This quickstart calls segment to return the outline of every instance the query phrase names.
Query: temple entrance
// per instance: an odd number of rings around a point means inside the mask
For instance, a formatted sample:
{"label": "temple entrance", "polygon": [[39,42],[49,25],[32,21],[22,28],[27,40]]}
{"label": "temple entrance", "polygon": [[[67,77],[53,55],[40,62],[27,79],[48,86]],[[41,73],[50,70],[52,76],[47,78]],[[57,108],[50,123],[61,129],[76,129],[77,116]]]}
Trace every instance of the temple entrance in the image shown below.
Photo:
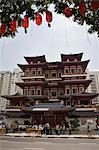
{"label": "temple entrance", "polygon": [[66,116],[67,116],[69,115],[65,112],[61,112],[55,111],[56,112],[51,111],[47,111],[45,112],[34,112],[32,115],[32,122],[38,124],[42,124],[43,125],[47,123],[48,123],[52,126],[56,126],[56,124],[60,124],[64,119],[65,121]]}

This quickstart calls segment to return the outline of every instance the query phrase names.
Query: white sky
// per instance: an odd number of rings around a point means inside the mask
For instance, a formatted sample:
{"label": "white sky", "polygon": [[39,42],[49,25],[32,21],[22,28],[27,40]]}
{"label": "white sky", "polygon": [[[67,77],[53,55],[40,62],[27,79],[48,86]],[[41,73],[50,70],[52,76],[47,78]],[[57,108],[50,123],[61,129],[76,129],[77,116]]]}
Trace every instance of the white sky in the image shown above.
{"label": "white sky", "polygon": [[49,61],[60,61],[61,59],[60,55],[61,53],[66,54],[75,53],[79,53],[83,52],[83,60],[91,59],[90,60],[88,67],[88,69],[93,70],[99,70],[99,39],[95,33],[91,35],[87,33],[87,29],[88,27],[86,25],[82,26],[77,24],[72,21],[72,18],[68,19],[61,15],[54,14],[53,19],[53,21],[51,25],[51,28],[48,27],[46,22],[44,18],[46,17],[44,15],[43,18],[43,23],[42,25],[38,27],[34,22],[31,23],[27,34],[24,33],[24,29],[23,28],[19,28],[18,30],[19,32],[15,38],[1,38],[0,41],[0,70],[7,70],[12,71],[13,69],[18,67],[17,64],[26,63],[26,62],[23,57],[24,56],[33,56],[46,55],[46,60]]}

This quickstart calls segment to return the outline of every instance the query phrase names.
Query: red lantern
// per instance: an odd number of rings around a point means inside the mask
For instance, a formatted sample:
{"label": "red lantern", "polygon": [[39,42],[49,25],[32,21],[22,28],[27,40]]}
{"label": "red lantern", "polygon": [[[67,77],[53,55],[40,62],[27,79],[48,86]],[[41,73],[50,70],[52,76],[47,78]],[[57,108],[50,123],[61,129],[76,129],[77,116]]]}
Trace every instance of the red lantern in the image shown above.
{"label": "red lantern", "polygon": [[72,15],[72,9],[71,9],[68,7],[67,7],[64,9],[64,13],[66,17],[71,17]]}
{"label": "red lantern", "polygon": [[84,1],[82,1],[79,5],[79,11],[82,16],[85,16],[86,10],[86,5]]}
{"label": "red lantern", "polygon": [[24,28],[28,28],[29,26],[29,21],[28,17],[24,17],[22,20],[22,25]]}
{"label": "red lantern", "polygon": [[18,23],[14,20],[10,22],[10,28],[12,32],[15,32],[16,30],[17,24]]}
{"label": "red lantern", "polygon": [[6,32],[7,26],[6,24],[2,24],[0,28],[0,34],[4,34]]}
{"label": "red lantern", "polygon": [[99,1],[97,0],[92,0],[91,3],[91,8],[93,11],[97,11],[95,10],[99,9]]}
{"label": "red lantern", "polygon": [[47,11],[46,14],[46,20],[48,23],[52,22],[52,13],[49,11]]}
{"label": "red lantern", "polygon": [[37,13],[36,16],[35,20],[36,18],[36,23],[37,25],[41,25],[42,23],[42,18],[41,14]]}

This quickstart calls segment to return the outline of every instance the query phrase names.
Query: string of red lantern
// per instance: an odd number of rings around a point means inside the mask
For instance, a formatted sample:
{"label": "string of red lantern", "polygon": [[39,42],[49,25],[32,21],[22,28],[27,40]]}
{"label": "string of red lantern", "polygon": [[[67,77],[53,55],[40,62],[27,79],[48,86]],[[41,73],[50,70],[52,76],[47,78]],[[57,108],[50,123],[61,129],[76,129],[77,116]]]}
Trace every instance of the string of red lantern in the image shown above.
{"label": "string of red lantern", "polygon": [[50,11],[46,11],[46,20],[48,23],[49,28],[51,25],[50,24],[52,21],[52,13]]}
{"label": "string of red lantern", "polygon": [[[11,22],[6,25],[5,23],[2,23],[0,27],[0,35],[1,35],[5,34],[8,28],[9,28],[11,32],[16,32],[17,26],[17,21],[19,20],[15,21],[17,20],[12,20]],[[78,0],[73,0],[73,1],[77,7],[80,14],[80,15],[84,17],[86,15],[87,9],[87,4],[85,0],[79,0],[79,2],[76,1]],[[70,6],[66,6],[64,10],[62,10],[63,14],[68,18],[72,16],[73,14],[73,9],[71,8],[68,7]],[[91,0],[90,7],[91,11],[97,11],[95,10],[99,9],[99,1],[97,0]],[[51,23],[53,18],[52,14],[53,13],[47,10],[45,13],[46,17],[46,21],[48,22],[48,26],[50,27],[50,23]],[[33,15],[35,15],[35,22],[38,26],[42,24],[42,14],[41,16],[40,12],[37,13]],[[21,26],[24,27],[25,31],[26,31],[26,30],[29,26],[29,17],[28,19],[27,15],[22,19],[22,23]]]}
{"label": "string of red lantern", "polygon": [[52,21],[52,13],[49,11],[47,11],[46,14],[46,21],[49,23],[53,22]]}
{"label": "string of red lantern", "polygon": [[29,20],[27,16],[25,16],[22,20],[22,25],[25,29],[29,27]]}
{"label": "string of red lantern", "polygon": [[38,26],[42,24],[42,17],[40,13],[37,13],[35,18],[36,22],[36,23]]}
{"label": "string of red lantern", "polygon": [[7,25],[5,24],[1,24],[0,31],[1,36],[2,34],[6,33]]}
{"label": "string of red lantern", "polygon": [[29,20],[27,16],[25,16],[22,20],[22,26],[24,27],[25,31],[25,33],[27,33],[27,29],[29,26]]}
{"label": "string of red lantern", "polygon": [[99,0],[92,0],[91,3],[91,8],[94,12],[95,11],[99,8]]}
{"label": "string of red lantern", "polygon": [[10,26],[11,32],[15,32],[17,27],[17,23],[16,20],[14,20],[10,22]]}
{"label": "string of red lantern", "polygon": [[86,5],[84,1],[82,1],[79,5],[79,11],[82,16],[85,16],[86,10]]}
{"label": "string of red lantern", "polygon": [[72,9],[71,9],[68,7],[67,7],[64,9],[64,13],[66,17],[71,17],[72,15]]}

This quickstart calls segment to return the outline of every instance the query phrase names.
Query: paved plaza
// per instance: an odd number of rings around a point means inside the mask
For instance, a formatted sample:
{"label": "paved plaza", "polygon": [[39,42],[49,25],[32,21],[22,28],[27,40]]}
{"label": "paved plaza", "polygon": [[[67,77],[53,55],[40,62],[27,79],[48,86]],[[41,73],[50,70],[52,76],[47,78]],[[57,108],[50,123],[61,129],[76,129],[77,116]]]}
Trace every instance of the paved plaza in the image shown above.
{"label": "paved plaza", "polygon": [[67,139],[63,138],[41,138],[25,137],[9,137],[1,136],[0,139],[0,146],[1,150],[99,150],[99,139],[75,139],[71,138]]}

